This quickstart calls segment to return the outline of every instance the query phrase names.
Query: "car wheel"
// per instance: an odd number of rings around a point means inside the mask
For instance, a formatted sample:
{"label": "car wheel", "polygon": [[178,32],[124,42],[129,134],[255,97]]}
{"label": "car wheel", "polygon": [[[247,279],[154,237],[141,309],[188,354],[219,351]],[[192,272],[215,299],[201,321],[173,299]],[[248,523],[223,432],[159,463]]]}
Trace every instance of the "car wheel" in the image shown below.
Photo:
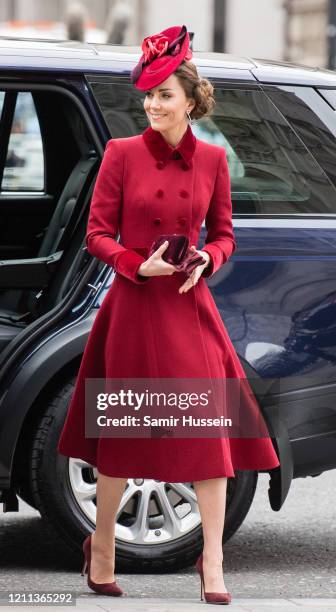
{"label": "car wheel", "polygon": [[[192,565],[202,548],[202,529],[196,496],[192,483],[171,483],[148,479],[130,479],[127,482],[118,513],[116,524],[116,569],[128,572],[146,572],[176,570]],[[95,528],[96,514],[96,489],[97,469],[80,459],[66,457],[57,452],[57,446],[75,384],[75,377],[58,390],[50,401],[43,416],[38,424],[32,446],[31,465],[31,488],[35,502],[42,516],[55,527],[67,543],[79,551],[85,536]],[[236,478],[228,478],[224,536],[224,543],[235,533],[246,517],[254,496],[258,474],[253,471],[236,471]]]}

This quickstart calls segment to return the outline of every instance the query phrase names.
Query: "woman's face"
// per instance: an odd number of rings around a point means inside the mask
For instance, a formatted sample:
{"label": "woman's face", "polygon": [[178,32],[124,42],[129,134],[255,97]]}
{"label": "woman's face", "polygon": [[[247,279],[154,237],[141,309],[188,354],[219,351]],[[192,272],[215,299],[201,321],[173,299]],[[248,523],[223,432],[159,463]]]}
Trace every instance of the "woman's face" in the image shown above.
{"label": "woman's face", "polygon": [[184,90],[176,76],[172,74],[165,81],[145,92],[146,96],[144,102],[144,108],[151,126],[155,130],[163,132],[173,129],[186,124],[188,120],[186,113],[187,108],[190,113],[195,104],[194,100],[188,99],[185,94]]}

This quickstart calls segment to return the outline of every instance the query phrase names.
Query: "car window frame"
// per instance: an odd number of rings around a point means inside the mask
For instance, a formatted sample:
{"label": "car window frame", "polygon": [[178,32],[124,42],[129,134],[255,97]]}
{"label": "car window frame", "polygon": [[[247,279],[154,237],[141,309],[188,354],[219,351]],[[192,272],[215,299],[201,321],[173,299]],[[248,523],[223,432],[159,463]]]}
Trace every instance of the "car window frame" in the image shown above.
{"label": "car window frame", "polygon": [[[34,197],[38,197],[40,195],[47,195],[46,188],[46,162],[44,141],[39,118],[33,97],[31,92],[18,90],[13,93],[15,94],[13,107],[11,108],[10,125],[5,125],[5,131],[9,128],[6,134],[4,155],[0,157],[0,195],[5,194],[30,194]],[[26,189],[28,190],[20,189],[13,190],[11,189],[2,189],[2,185],[5,177],[6,163],[8,159],[9,148],[13,132],[13,128],[15,120],[15,116],[18,106],[19,98],[21,93],[29,93],[32,97],[32,102],[39,127],[39,134],[42,147],[43,165],[43,188],[39,189]],[[4,105],[5,106],[7,102],[9,91],[6,91],[0,88],[5,94]]]}
{"label": "car window frame", "polygon": [[[36,83],[28,78],[19,83],[16,76],[11,73],[12,81],[9,80],[8,76],[2,70],[0,73],[0,89],[3,91],[53,91],[69,97],[76,106],[78,111],[88,130],[91,138],[96,148],[98,154],[102,159],[105,146],[105,141],[99,137],[100,131],[96,129],[95,124],[94,117],[89,110],[89,104],[85,105],[78,93],[74,93],[70,88],[70,83],[68,88],[66,82],[59,84],[50,84],[50,82],[44,82]],[[15,198],[31,196],[37,198],[45,198],[48,194],[44,191],[0,191],[0,198],[4,197]],[[81,76],[82,87],[86,86],[83,74]],[[2,168],[0,168],[0,176],[2,177],[5,161]],[[46,165],[46,160],[44,155],[44,162]],[[43,147],[44,146],[43,137],[42,138]],[[43,171],[46,172],[45,166]]]}

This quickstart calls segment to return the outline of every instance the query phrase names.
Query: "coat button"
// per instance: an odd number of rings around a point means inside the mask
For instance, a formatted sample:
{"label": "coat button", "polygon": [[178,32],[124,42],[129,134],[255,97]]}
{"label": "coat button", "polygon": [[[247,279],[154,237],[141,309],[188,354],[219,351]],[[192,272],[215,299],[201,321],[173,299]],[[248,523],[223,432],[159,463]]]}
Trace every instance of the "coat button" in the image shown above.
{"label": "coat button", "polygon": [[181,191],[180,189],[180,193],[179,191],[181,197],[183,198],[187,198],[189,194],[188,193],[186,190],[182,189]]}
{"label": "coat button", "polygon": [[174,151],[172,154],[172,158],[174,159],[178,159],[182,156],[181,155],[178,151]]}
{"label": "coat button", "polygon": [[159,162],[158,160],[156,165],[158,169],[163,169],[164,167],[164,163],[161,159]]}
{"label": "coat button", "polygon": [[185,161],[183,161],[182,166],[183,170],[188,170],[189,168],[189,164]]}
{"label": "coat button", "polygon": [[154,220],[154,224],[156,225],[160,225],[161,221],[161,219],[159,218],[155,218]]}
{"label": "coat button", "polygon": [[178,219],[178,221],[179,225],[184,226],[186,225],[186,218],[182,217]]}
{"label": "coat button", "polygon": [[160,198],[163,197],[164,193],[162,189],[158,189],[156,193],[156,196]]}

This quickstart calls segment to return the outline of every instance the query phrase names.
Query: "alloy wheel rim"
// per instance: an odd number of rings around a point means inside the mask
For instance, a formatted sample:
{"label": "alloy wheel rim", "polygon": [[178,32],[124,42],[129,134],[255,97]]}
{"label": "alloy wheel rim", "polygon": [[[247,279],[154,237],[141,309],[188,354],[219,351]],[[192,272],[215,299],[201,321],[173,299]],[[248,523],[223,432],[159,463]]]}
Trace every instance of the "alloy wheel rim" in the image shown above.
{"label": "alloy wheel rim", "polygon": [[[118,510],[116,522],[116,539],[124,543],[140,545],[152,545],[176,541],[200,526],[201,520],[195,491],[191,483],[184,483],[166,482],[152,479],[130,478],[127,482]],[[72,493],[82,513],[95,525],[96,521],[96,491],[97,469],[81,459],[69,458],[69,479]]]}

